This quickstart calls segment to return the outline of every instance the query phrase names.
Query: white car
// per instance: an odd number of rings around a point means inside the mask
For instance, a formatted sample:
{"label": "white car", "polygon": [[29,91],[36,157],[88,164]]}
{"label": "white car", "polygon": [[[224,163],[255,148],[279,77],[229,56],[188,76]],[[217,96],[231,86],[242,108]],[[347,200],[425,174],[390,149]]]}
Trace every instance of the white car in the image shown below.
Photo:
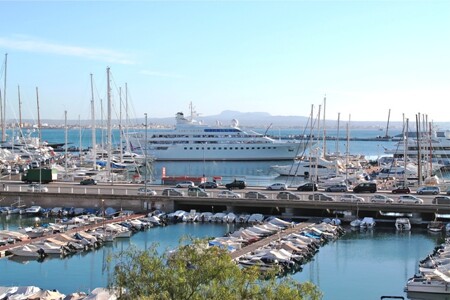
{"label": "white car", "polygon": [[175,187],[178,188],[186,188],[193,187],[195,186],[194,182],[190,181],[181,181],[183,182],[178,182]]}
{"label": "white car", "polygon": [[217,194],[217,197],[222,198],[241,198],[240,194],[236,193],[232,191],[226,190],[222,191]]}
{"label": "white car", "polygon": [[39,184],[31,184],[27,187],[27,191],[34,192],[48,192],[48,188],[45,186],[43,186]]}
{"label": "white car", "polygon": [[139,188],[138,189],[138,195],[142,195],[155,196],[157,195],[157,192],[156,191],[149,188],[146,189],[145,187],[141,187]]}
{"label": "white car", "polygon": [[410,203],[419,204],[423,204],[424,201],[422,199],[412,195],[403,195],[399,197],[398,202],[399,203]]}
{"label": "white car", "polygon": [[287,190],[287,185],[283,183],[275,183],[270,185],[265,189],[272,190]]}
{"label": "white car", "polygon": [[375,195],[370,198],[370,201],[373,203],[393,203],[394,201],[393,199],[386,196],[386,195],[378,194],[380,195]]}
{"label": "white car", "polygon": [[357,196],[353,194],[346,194],[342,196],[341,196],[340,200],[342,201],[351,202],[365,202],[364,198]]}

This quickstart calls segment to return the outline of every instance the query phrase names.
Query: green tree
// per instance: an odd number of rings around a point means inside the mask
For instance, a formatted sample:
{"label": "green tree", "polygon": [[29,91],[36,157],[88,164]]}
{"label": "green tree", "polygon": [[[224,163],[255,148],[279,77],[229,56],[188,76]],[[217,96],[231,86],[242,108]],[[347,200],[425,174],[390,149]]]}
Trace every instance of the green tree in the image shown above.
{"label": "green tree", "polygon": [[175,252],[167,252],[161,255],[156,250],[155,246],[145,250],[140,250],[134,247],[121,252],[115,256],[115,264],[109,286],[125,292],[120,295],[120,299],[172,299],[180,300],[215,299],[219,300],[232,299],[309,299],[313,300],[323,298],[321,293],[313,283],[299,283],[288,277],[279,280],[274,273],[266,273],[263,278],[258,270],[254,268],[242,269],[232,261],[227,251],[218,247],[207,247],[204,240],[189,238],[189,246],[180,246]]}

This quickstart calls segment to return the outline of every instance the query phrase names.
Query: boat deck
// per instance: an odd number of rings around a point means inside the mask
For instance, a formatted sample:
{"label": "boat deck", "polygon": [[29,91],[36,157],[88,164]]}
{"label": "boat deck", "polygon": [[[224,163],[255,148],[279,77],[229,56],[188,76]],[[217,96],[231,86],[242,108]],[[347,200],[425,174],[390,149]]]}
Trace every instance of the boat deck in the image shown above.
{"label": "boat deck", "polygon": [[282,238],[292,233],[298,233],[306,228],[311,227],[313,223],[304,222],[294,225],[294,226],[281,231],[280,232],[267,237],[262,239],[242,248],[235,251],[231,253],[231,256],[234,260],[244,255],[254,251],[262,247],[267,245],[272,242]]}
{"label": "boat deck", "polygon": [[129,220],[141,218],[146,216],[143,214],[134,214],[129,216],[125,216],[117,218],[105,220],[92,224],[82,226],[68,230],[64,232],[45,235],[41,237],[31,239],[31,238],[23,241],[19,241],[12,244],[8,244],[0,247],[0,257],[6,256],[9,251],[14,248],[45,240],[50,238],[57,239],[62,235],[70,235],[77,232],[91,230],[102,227],[106,224],[110,224],[124,221]]}

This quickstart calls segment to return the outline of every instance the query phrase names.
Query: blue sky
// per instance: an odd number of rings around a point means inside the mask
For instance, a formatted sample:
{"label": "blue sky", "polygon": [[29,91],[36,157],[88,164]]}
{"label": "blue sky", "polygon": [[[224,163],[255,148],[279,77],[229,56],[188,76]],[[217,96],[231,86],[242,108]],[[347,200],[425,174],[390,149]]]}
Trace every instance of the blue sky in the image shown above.
{"label": "blue sky", "polygon": [[[309,115],[312,105],[317,109],[327,95],[326,118],[334,120],[340,112],[341,119],[385,121],[391,108],[391,120],[401,120],[403,115],[411,119],[419,112],[438,122],[449,121],[448,111],[450,95],[450,1],[136,1],[47,1],[0,1],[0,60],[4,71],[4,53],[8,53],[7,78],[7,119],[18,119],[17,85],[20,85],[23,118],[36,118],[36,87],[39,88],[40,113],[42,119],[64,119],[64,110],[68,111],[68,119],[90,119],[90,73],[94,77],[96,110],[100,111],[100,103],[106,104],[106,67],[111,67],[114,109],[113,118],[119,115],[119,87],[123,92],[128,84],[129,117],[143,117],[145,112],[151,117],[172,117],[178,111],[187,112],[190,101],[202,115],[213,115],[225,110],[268,112],[273,115]],[[0,74],[2,89],[4,74]]]}

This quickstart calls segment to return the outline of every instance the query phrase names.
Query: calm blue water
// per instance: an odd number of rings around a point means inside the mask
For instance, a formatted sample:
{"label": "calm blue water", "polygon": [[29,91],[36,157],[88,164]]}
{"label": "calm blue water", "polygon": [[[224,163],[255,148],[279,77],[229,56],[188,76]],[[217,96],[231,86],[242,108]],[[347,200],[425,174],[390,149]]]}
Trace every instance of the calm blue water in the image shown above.
{"label": "calm blue water", "polygon": [[[397,234],[393,227],[377,228],[371,231],[361,232],[348,229],[346,234],[338,240],[329,243],[322,247],[312,261],[303,266],[303,270],[290,276],[299,281],[310,281],[319,286],[324,295],[324,299],[379,299],[384,295],[405,296],[403,290],[408,278],[416,273],[418,261],[422,259],[433,250],[434,246],[442,242],[441,236],[429,234],[423,229],[415,228],[410,232]],[[126,249],[132,244],[140,248],[147,248],[158,242],[160,251],[174,248],[182,236],[187,234],[197,237],[220,236],[235,229],[234,225],[212,224],[178,224],[165,227],[152,228],[147,231],[137,233],[130,239],[122,239],[94,251],[82,253],[63,259],[57,258],[46,259],[42,262],[13,260],[8,258],[0,259],[0,285],[36,285],[46,289],[57,289],[64,293],[79,291],[88,291],[100,286],[106,286],[108,279],[106,258],[114,252]],[[16,228],[18,223],[17,217],[6,219],[1,215],[2,227]],[[20,218],[20,224],[25,225],[32,224],[36,221],[32,218]]]}

